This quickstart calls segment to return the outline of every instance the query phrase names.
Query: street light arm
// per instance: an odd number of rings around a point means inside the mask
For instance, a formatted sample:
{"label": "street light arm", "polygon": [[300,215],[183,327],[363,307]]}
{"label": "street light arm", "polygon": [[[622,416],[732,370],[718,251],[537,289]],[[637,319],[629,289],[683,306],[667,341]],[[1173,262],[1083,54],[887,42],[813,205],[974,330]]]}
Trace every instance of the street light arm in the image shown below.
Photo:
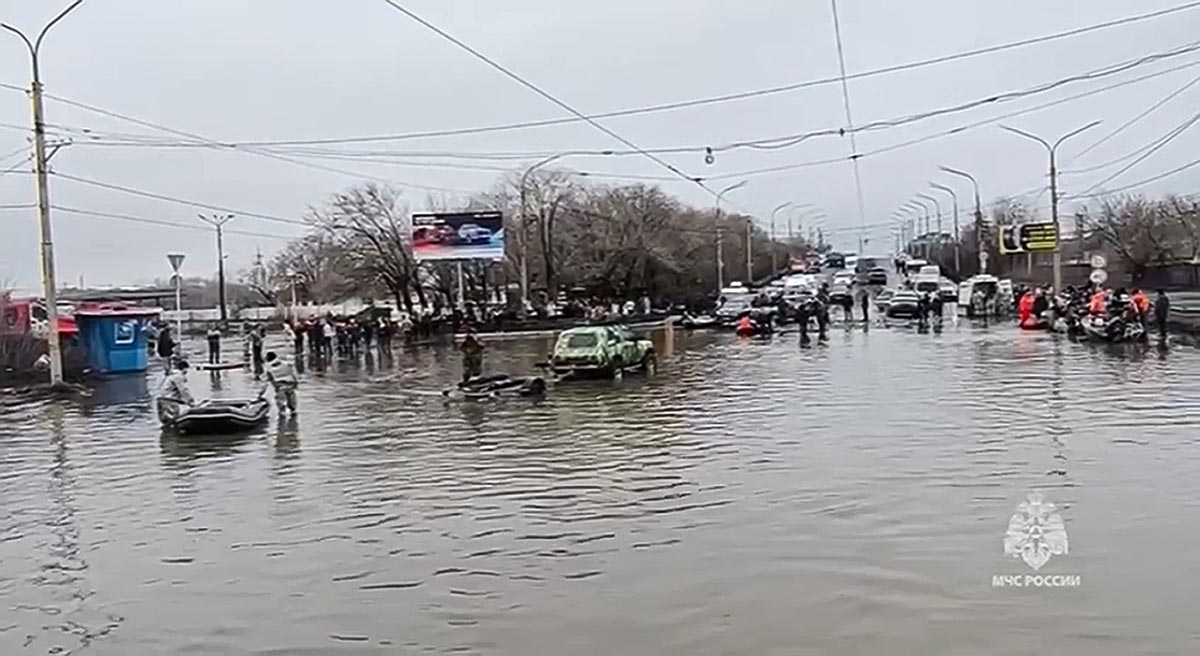
{"label": "street light arm", "polygon": [[1009,126],[1001,125],[1000,128],[1007,131],[1037,142],[1043,145],[1047,150],[1052,152],[1054,148],[1051,144],[1044,139],[1034,134],[1015,128]]}
{"label": "street light arm", "polygon": [[1099,119],[1066,134],[1059,138],[1053,145],[1052,150],[1056,150],[1064,141],[1085,131],[1095,127],[1102,123]]}
{"label": "street light arm", "polygon": [[32,47],[32,50],[35,55],[40,49],[41,43],[51,28],[66,17],[70,13],[82,4],[83,0],[76,0],[74,2],[53,19],[43,28]]}
{"label": "street light arm", "polygon": [[34,44],[27,38],[23,32],[12,26],[5,23],[0,23],[0,27],[18,36],[25,44],[31,56],[36,56],[36,52]]}

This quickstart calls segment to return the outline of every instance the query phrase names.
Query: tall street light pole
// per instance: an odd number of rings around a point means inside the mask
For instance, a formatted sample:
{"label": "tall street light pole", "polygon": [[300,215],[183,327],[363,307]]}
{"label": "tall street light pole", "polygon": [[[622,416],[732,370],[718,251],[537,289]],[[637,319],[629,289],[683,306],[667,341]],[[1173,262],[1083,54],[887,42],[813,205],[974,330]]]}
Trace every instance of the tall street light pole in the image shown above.
{"label": "tall street light pole", "polygon": [[1049,165],[1052,221],[1055,228],[1056,240],[1055,249],[1053,253],[1053,277],[1055,290],[1062,290],[1061,247],[1061,234],[1059,220],[1056,153],[1059,146],[1068,139],[1101,124],[1101,121],[1097,120],[1065,134],[1052,143],[1034,134],[1016,128],[1000,125],[1002,129],[1037,142],[1044,146],[1049,154]]}
{"label": "tall street light pole", "polygon": [[957,196],[953,189],[945,185],[931,182],[930,187],[946,192],[951,196],[952,200],[953,234],[954,244],[954,258],[955,274],[961,278],[961,252],[959,238],[959,222],[958,218],[959,208]]}
{"label": "tall street light pole", "polygon": [[43,90],[40,74],[40,48],[49,30],[80,5],[83,0],[77,0],[45,25],[33,41],[18,29],[7,24],[0,24],[2,28],[17,35],[27,47],[31,61],[31,85],[29,93],[31,100],[34,137],[34,160],[39,218],[41,279],[49,328],[47,335],[47,347],[50,369],[50,384],[52,388],[60,388],[63,382],[62,356],[58,322],[57,289],[50,209],[43,98]]}
{"label": "tall street light pole", "polygon": [[936,241],[937,249],[936,254],[939,258],[941,253],[942,219],[942,212],[940,204],[937,198],[929,194],[919,193],[917,197],[932,203],[935,209],[936,215],[936,230],[937,236]]}
{"label": "tall street light pole", "polygon": [[220,320],[223,328],[228,325],[225,273],[225,258],[223,248],[223,226],[234,218],[233,214],[208,216],[200,214],[199,219],[215,228],[218,259],[218,275]]}
{"label": "tall street light pole", "polygon": [[718,295],[724,287],[723,240],[721,224],[721,202],[724,196],[728,193],[748,185],[748,181],[744,180],[743,181],[730,185],[719,192],[716,197],[715,207],[716,231],[716,248]]}
{"label": "tall street light pole", "polygon": [[983,228],[983,217],[980,192],[978,182],[975,177],[964,171],[941,165],[941,170],[949,174],[964,178],[970,181],[973,187],[975,208],[975,224],[979,263],[979,274],[987,274],[987,262],[988,258]]}
{"label": "tall street light pole", "polygon": [[770,217],[770,225],[769,223],[771,246],[771,265],[773,274],[779,271],[777,256],[778,251],[775,244],[776,238],[776,217],[779,212],[793,205],[791,200],[781,204],[772,210]]}
{"label": "tall street light pole", "polygon": [[[930,228],[931,217],[929,207],[921,199],[914,199],[907,205],[918,212],[917,223],[921,241],[923,247],[922,252],[923,259],[930,260],[931,252],[931,246],[930,242],[931,226]],[[923,215],[924,221],[923,230],[921,226],[920,216]]]}

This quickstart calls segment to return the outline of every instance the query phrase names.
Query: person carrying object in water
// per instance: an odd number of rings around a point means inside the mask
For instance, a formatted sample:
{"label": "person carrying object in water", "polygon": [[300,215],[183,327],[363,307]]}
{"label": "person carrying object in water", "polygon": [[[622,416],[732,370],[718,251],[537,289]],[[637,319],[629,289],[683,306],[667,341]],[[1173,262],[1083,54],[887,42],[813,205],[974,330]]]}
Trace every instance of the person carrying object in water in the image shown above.
{"label": "person carrying object in water", "polygon": [[482,374],[484,346],[473,333],[468,333],[465,338],[460,348],[463,359],[463,383]]}
{"label": "person carrying object in water", "polygon": [[294,415],[297,411],[296,390],[298,386],[298,380],[293,364],[279,357],[274,351],[266,353],[266,375],[268,383],[274,387],[277,408],[281,416],[289,412]]}
{"label": "person carrying object in water", "polygon": [[175,369],[164,382],[159,396],[157,400],[157,410],[160,421],[165,425],[172,425],[183,410],[196,405],[188,387],[187,376],[190,364],[185,360],[180,360],[176,365]]}

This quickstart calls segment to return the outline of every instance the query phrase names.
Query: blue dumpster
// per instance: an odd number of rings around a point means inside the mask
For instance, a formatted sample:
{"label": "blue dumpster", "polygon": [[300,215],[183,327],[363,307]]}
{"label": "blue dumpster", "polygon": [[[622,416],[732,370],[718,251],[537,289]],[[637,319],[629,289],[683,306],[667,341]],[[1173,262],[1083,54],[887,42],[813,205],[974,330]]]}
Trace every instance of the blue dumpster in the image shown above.
{"label": "blue dumpster", "polygon": [[112,304],[82,307],[76,313],[76,320],[79,330],[78,338],[87,351],[89,366],[95,373],[114,374],[146,371],[149,362],[147,340],[144,328],[159,316],[161,309]]}

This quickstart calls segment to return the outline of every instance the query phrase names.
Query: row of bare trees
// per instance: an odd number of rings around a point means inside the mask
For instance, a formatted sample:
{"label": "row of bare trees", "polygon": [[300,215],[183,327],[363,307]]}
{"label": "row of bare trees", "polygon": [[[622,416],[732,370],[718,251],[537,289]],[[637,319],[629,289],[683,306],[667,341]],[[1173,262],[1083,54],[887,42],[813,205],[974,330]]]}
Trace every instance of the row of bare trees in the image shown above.
{"label": "row of bare trees", "polygon": [[[518,299],[522,271],[528,272],[530,288],[546,299],[571,290],[599,298],[622,299],[647,294],[656,299],[683,300],[713,295],[717,289],[716,239],[721,234],[726,282],[747,276],[747,234],[752,242],[754,278],[765,277],[804,247],[801,241],[774,240],[746,216],[727,213],[718,218],[712,210],[690,207],[656,187],[643,185],[592,186],[565,172],[546,171],[523,179],[515,175],[502,179],[490,190],[456,204],[435,197],[422,200],[421,209],[446,210],[500,209],[505,216],[505,261],[499,264],[473,260],[463,264],[464,285],[469,300],[497,299],[504,288],[510,301]],[[288,244],[265,269],[268,285],[282,291],[295,285],[298,301],[324,303],[353,295],[391,298],[401,307],[450,305],[458,288],[456,264],[414,261],[410,244],[410,214],[413,203],[394,188],[363,183],[335,194],[305,217],[314,226],[308,234]]]}

